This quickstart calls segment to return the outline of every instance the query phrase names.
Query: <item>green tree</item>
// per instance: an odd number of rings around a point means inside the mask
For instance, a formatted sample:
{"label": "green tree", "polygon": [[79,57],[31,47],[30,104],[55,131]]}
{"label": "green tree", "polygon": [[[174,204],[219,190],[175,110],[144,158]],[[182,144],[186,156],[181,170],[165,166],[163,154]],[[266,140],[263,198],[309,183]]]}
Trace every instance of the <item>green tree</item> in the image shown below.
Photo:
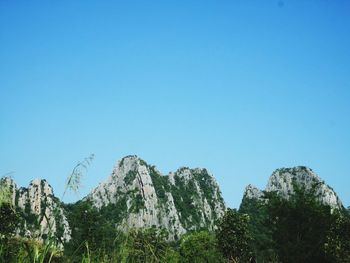
{"label": "green tree", "polygon": [[0,181],[0,239],[7,239],[11,237],[13,235],[18,222],[18,215],[13,206],[12,199],[12,192],[9,185],[7,183],[5,178],[1,178]]}
{"label": "green tree", "polygon": [[116,231],[115,227],[105,220],[96,208],[95,209],[90,201],[81,201],[73,205],[66,205],[67,215],[72,231],[72,239],[66,246],[65,253],[71,257],[73,253],[77,257],[79,257],[86,252],[86,244],[88,247],[90,252],[94,254],[102,252],[109,253],[115,248],[114,244],[114,240],[116,236]]}
{"label": "green tree", "polygon": [[166,241],[167,235],[165,231],[159,231],[153,227],[148,229],[134,229],[130,230],[127,234],[121,235],[118,241],[120,243],[119,248],[119,261],[125,263],[136,263],[140,262],[149,263],[157,263],[164,262],[169,256],[171,254],[170,247]]}
{"label": "green tree", "polygon": [[180,253],[182,260],[182,262],[187,263],[212,263],[223,262],[223,258],[218,248],[217,240],[215,235],[210,233],[206,231],[197,232],[188,234],[184,236],[181,240],[180,247]]}
{"label": "green tree", "polygon": [[164,258],[164,263],[179,263],[181,262],[181,258],[180,255],[174,248],[170,247],[166,250],[166,252]]}
{"label": "green tree", "polygon": [[19,222],[19,218],[18,214],[13,206],[12,201],[12,193],[10,187],[6,182],[4,178],[1,178],[0,181],[0,262],[15,262],[18,252],[18,244],[13,242],[13,237],[17,226]]}
{"label": "green tree", "polygon": [[330,207],[319,202],[317,198],[316,189],[316,185],[310,189],[307,190],[303,187],[294,184],[294,193],[287,199],[280,196],[276,193],[266,193],[267,202],[268,220],[267,224],[272,228],[272,238],[274,242],[274,247],[278,255],[279,260],[286,263],[291,262],[330,262],[326,255],[324,247],[326,242],[327,236],[332,224],[332,216]]}
{"label": "green tree", "polygon": [[325,247],[326,253],[333,262],[345,263],[350,262],[350,218],[349,214],[345,211],[346,212],[340,211],[333,211],[333,220],[332,225],[326,239]]}
{"label": "green tree", "polygon": [[17,225],[18,215],[11,205],[7,203],[3,203],[0,207],[0,239],[6,238],[6,239],[11,237],[14,233]]}
{"label": "green tree", "polygon": [[257,262],[275,262],[276,257],[276,253],[273,248],[272,233],[272,229],[270,224],[267,224],[268,214],[266,203],[262,200],[258,199],[243,199],[240,207],[239,212],[244,214],[248,214],[250,219],[249,222],[249,228],[253,238],[252,241],[252,246],[254,257]]}
{"label": "green tree", "polygon": [[227,209],[227,210],[223,217],[219,220],[218,227],[216,233],[219,247],[223,254],[226,259],[230,262],[251,262],[253,253],[251,247],[252,236],[249,229],[249,215],[239,213],[236,209]]}

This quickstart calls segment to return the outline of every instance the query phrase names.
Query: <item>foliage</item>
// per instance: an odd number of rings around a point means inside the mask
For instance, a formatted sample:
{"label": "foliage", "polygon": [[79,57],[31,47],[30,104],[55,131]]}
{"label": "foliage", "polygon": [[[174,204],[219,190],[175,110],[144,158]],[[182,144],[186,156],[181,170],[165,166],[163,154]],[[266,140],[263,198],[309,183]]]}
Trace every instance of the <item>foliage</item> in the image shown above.
{"label": "foliage", "polygon": [[160,201],[161,202],[165,203],[167,201],[167,197],[166,192],[169,192],[170,188],[170,183],[169,185],[168,177],[160,175],[156,170],[154,166],[149,166],[150,174],[154,188],[156,192],[157,197]]}
{"label": "foliage", "polygon": [[34,240],[30,240],[19,238],[10,238],[5,243],[3,239],[0,243],[0,262],[15,263],[19,262],[24,263],[48,263],[61,262],[62,251],[55,246],[53,242],[41,242]]}
{"label": "foliage", "polygon": [[137,175],[137,172],[135,171],[130,170],[126,175],[124,178],[125,185],[126,183],[127,185],[133,182],[135,179]]}
{"label": "foliage", "polygon": [[[58,225],[54,233],[51,224],[49,233],[43,242],[27,239],[15,238],[13,234],[21,218],[34,225],[39,222],[37,217],[31,213],[30,203],[26,204],[24,211],[16,211],[12,205],[12,190],[2,186],[0,191],[0,262],[21,262],[25,263],[64,262],[104,263],[111,262],[131,263],[144,262],[155,263],[162,262],[169,263],[254,262],[332,262],[341,263],[350,262],[350,210],[335,210],[319,202],[317,196],[317,184],[307,190],[294,182],[294,191],[287,200],[274,192],[266,193],[263,200],[243,200],[240,210],[228,209],[218,223],[215,234],[204,231],[188,233],[178,241],[172,243],[168,241],[167,231],[154,229],[131,229],[126,233],[119,232],[116,227],[129,212],[137,212],[144,207],[144,201],[140,192],[134,190],[124,193],[118,192],[117,202],[109,204],[98,209],[86,199],[73,204],[64,205],[72,232],[72,239],[64,248],[64,254],[57,235],[62,236],[64,230],[60,226],[60,212],[59,208],[62,204],[56,198],[53,214]],[[215,203],[213,183],[206,170],[191,170],[193,177],[189,180],[175,174],[175,185],[170,184],[168,177],[161,176],[154,167],[147,166],[150,170],[150,174],[159,200],[164,204],[167,199],[166,192],[171,192],[182,223],[186,227],[198,225],[202,218],[195,203],[199,200],[196,184],[202,189],[202,195],[213,209]],[[82,173],[93,159],[89,157],[75,167],[67,180],[67,185],[63,195],[69,190],[74,191],[78,190]],[[133,172],[126,175],[125,182],[129,183],[136,179],[137,173]],[[42,200],[42,209],[41,214],[45,217],[46,200]],[[126,203],[128,197],[132,197],[129,210]],[[141,160],[141,165],[148,165]]]}
{"label": "foliage", "polygon": [[323,204],[319,200],[318,183],[314,183],[311,187],[307,189],[301,185],[293,182],[293,192],[289,194],[288,199],[279,195],[277,192],[270,192],[264,193],[264,199],[259,200],[253,199],[243,199],[239,212],[250,214],[250,229],[253,235],[252,246],[254,250],[254,258],[258,262],[350,262],[350,223],[348,214],[345,209],[340,211]]}
{"label": "foliage", "polygon": [[0,239],[10,237],[14,234],[17,224],[18,219],[18,215],[11,205],[7,203],[3,203],[0,207]]}
{"label": "foliage", "polygon": [[252,252],[250,246],[252,238],[249,228],[249,215],[239,213],[236,209],[227,209],[227,210],[222,219],[220,219],[218,224],[218,228],[216,232],[217,237],[219,246],[225,258],[231,262],[251,262],[252,258]]}
{"label": "foliage", "polygon": [[183,263],[212,263],[223,262],[223,257],[219,250],[217,240],[214,234],[204,231],[200,231],[202,232],[197,232],[188,234],[184,236],[181,240],[180,247],[180,252],[181,258]]}
{"label": "foliage", "polygon": [[141,194],[139,192],[135,194],[134,193],[132,200],[130,210],[130,212],[138,213],[141,209],[145,208],[145,203],[143,198]]}
{"label": "foliage", "polygon": [[12,193],[10,187],[6,182],[4,178],[1,178],[0,183],[0,206],[2,206],[4,204],[11,204],[12,206]]}
{"label": "foliage", "polygon": [[85,245],[87,242],[89,245],[89,250],[92,253],[96,253],[100,250],[107,252],[113,251],[113,243],[116,236],[115,227],[109,223],[97,209],[93,207],[92,203],[89,201],[81,201],[73,205],[67,205],[66,208],[68,212],[67,215],[72,231],[72,239],[66,246],[65,255],[79,258],[86,252]]}
{"label": "foliage", "polygon": [[249,199],[243,198],[239,211],[240,213],[249,215],[249,230],[251,233],[253,238],[251,241],[251,246],[253,250],[254,257],[257,262],[274,262],[276,259],[276,253],[273,247],[274,247],[272,237],[272,229],[268,222],[268,212],[266,204],[263,200],[253,199]]}
{"label": "foliage", "polygon": [[331,207],[322,204],[317,200],[315,192],[317,187],[315,186],[308,190],[295,184],[294,187],[294,192],[289,199],[282,198],[275,193],[267,193],[268,203],[268,211],[269,225],[272,230],[272,237],[274,242],[274,246],[281,262],[309,262],[312,260],[318,262],[328,262],[324,249],[326,238],[332,222]]}
{"label": "foliage", "polygon": [[160,262],[164,262],[168,258],[170,253],[174,253],[166,241],[166,233],[163,231],[159,231],[154,228],[139,230],[134,229],[130,230],[126,235],[121,235],[119,238],[120,247],[119,245],[119,258],[120,262],[131,263],[135,262],[155,263]]}
{"label": "foliage", "polygon": [[171,192],[173,196],[175,206],[178,212],[180,212],[180,216],[179,218],[181,222],[184,226],[188,228],[191,226],[198,226],[201,219],[201,215],[194,203],[194,198],[196,198],[197,191],[193,179],[186,182],[184,178],[175,175],[175,185],[171,185]]}
{"label": "foliage", "polygon": [[[46,219],[49,229],[47,234],[43,235],[43,240],[39,241],[34,239],[26,239],[12,238],[1,244],[1,255],[5,255],[6,259],[6,262],[31,262],[36,263],[61,261],[63,244],[61,238],[63,234],[63,227],[61,223],[62,217],[61,211],[59,207],[61,204],[57,198],[51,196],[54,200],[54,204],[52,208],[53,216],[56,221],[56,228],[51,222],[51,220],[46,213],[47,201],[46,196],[41,202],[41,208],[40,215],[33,214],[29,202],[26,203],[23,211],[18,211],[22,217],[18,221],[25,220],[27,229],[34,231],[40,229],[40,224],[41,220]],[[61,200],[67,191],[77,191],[80,185],[80,181],[83,171],[87,169],[93,158],[93,154],[89,157],[84,159],[84,161],[78,163],[74,168],[70,176],[69,175]],[[17,205],[18,201],[18,193],[16,193],[15,202]],[[44,181],[41,181],[41,188],[44,188]],[[17,249],[12,249],[17,246]],[[13,251],[17,251],[14,254]]]}
{"label": "foliage", "polygon": [[336,262],[343,263],[350,262],[350,217],[346,211],[334,211],[333,216],[333,223],[329,231],[326,239],[325,248],[326,253],[330,259],[331,262]]}
{"label": "foliage", "polygon": [[162,262],[169,263],[178,263],[182,262],[181,259],[180,255],[174,248],[170,247],[168,247],[165,254],[164,259],[164,261]]}
{"label": "foliage", "polygon": [[81,185],[81,179],[83,175],[83,173],[87,171],[88,168],[92,162],[94,158],[94,154],[89,155],[91,156],[85,158],[84,160],[77,163],[74,167],[71,173],[67,178],[65,189],[62,196],[61,201],[65,195],[67,191],[71,191],[77,193]]}
{"label": "foliage", "polygon": [[[198,182],[200,188],[203,193],[203,198],[205,198],[213,210],[215,210],[215,205],[216,200],[214,199],[215,195],[215,188],[213,184],[213,180],[206,169],[195,169],[191,171],[193,171],[193,175],[194,179]],[[220,194],[219,197],[219,201],[223,203],[224,202]]]}
{"label": "foliage", "polygon": [[315,184],[309,189],[295,183],[293,186],[294,191],[288,199],[283,198],[276,193],[266,193],[269,224],[272,230],[272,236],[274,243],[274,247],[279,258],[283,262],[347,262],[342,260],[349,258],[349,226],[343,212],[333,209],[319,201],[317,190],[317,184]]}

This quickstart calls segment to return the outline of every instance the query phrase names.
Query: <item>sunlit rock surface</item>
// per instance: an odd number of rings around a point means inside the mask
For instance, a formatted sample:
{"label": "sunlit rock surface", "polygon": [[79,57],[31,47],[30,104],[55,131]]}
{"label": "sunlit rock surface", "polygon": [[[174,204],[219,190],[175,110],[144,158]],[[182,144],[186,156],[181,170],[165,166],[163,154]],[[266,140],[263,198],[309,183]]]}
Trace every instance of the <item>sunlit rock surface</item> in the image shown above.
{"label": "sunlit rock surface", "polygon": [[208,229],[213,230],[215,226],[215,221],[223,215],[225,209],[225,205],[217,183],[213,176],[208,173],[206,169],[198,169],[180,168],[175,172],[165,176],[160,173],[157,169],[136,156],[127,156],[120,161],[114,168],[111,176],[92,191],[85,199],[91,201],[95,207],[101,210],[102,213],[104,209],[115,209],[116,218],[109,218],[114,221],[118,228],[125,230],[132,227],[140,228],[147,227],[165,228],[169,233],[169,239],[176,239],[185,233],[190,230]]}

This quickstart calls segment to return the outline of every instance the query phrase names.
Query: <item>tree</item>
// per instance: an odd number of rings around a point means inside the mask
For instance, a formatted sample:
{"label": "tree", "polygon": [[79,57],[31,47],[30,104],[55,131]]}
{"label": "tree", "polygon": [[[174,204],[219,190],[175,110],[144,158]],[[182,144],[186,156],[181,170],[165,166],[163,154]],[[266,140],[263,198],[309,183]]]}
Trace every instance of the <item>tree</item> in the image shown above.
{"label": "tree", "polygon": [[274,248],[273,250],[272,231],[272,227],[267,222],[268,215],[266,203],[264,200],[258,199],[250,199],[244,198],[239,209],[239,213],[248,214],[249,216],[249,228],[253,238],[252,242],[252,248],[254,255],[255,260],[258,262],[275,262],[277,257]]}
{"label": "tree", "polygon": [[115,227],[108,223],[90,201],[84,201],[80,201],[73,205],[66,205],[67,216],[72,230],[72,238],[66,246],[65,251],[66,255],[73,254],[78,257],[85,253],[85,244],[87,244],[89,249],[92,253],[97,253],[97,251],[111,252],[114,248],[114,240],[116,236],[116,232]]}
{"label": "tree", "polygon": [[18,215],[13,206],[12,199],[12,192],[9,185],[8,184],[4,178],[1,178],[0,181],[0,239],[7,239],[11,237],[14,233],[18,222]]}
{"label": "tree", "polygon": [[165,231],[159,231],[153,227],[148,229],[134,229],[130,230],[127,234],[122,234],[117,241],[120,245],[119,246],[119,262],[128,263],[135,263],[139,262],[150,263],[155,263],[166,262],[166,259],[169,258],[169,254],[173,253],[175,251],[170,251],[170,247],[166,241],[165,242],[167,235]]}
{"label": "tree", "polygon": [[239,213],[236,209],[228,209],[218,224],[218,228],[216,232],[219,247],[223,254],[225,258],[231,262],[252,262],[252,252],[251,245],[252,237],[249,228],[249,215]]}
{"label": "tree", "polygon": [[278,255],[279,260],[286,263],[291,262],[330,262],[325,252],[324,248],[327,238],[328,233],[331,227],[333,218],[330,207],[319,202],[316,193],[316,185],[310,189],[307,190],[303,187],[294,184],[294,193],[290,195],[288,199],[282,197],[274,192],[266,193],[267,202],[268,220],[267,224],[272,228],[272,238],[274,243],[274,247]]}
{"label": "tree", "polygon": [[350,217],[346,212],[338,211],[334,211],[333,216],[333,222],[330,230],[327,236],[325,246],[326,254],[328,255],[332,262],[336,262],[343,263],[350,262]]}
{"label": "tree", "polygon": [[14,233],[17,225],[18,220],[18,216],[17,214],[11,205],[7,203],[3,203],[0,207],[0,239],[6,238],[6,239],[11,237]]}
{"label": "tree", "polygon": [[12,201],[12,193],[10,187],[7,183],[4,178],[0,178],[0,262],[13,262],[16,260],[18,249],[18,243],[11,241],[16,240],[13,238],[16,229],[19,222],[19,218],[18,214],[13,206]]}
{"label": "tree", "polygon": [[182,260],[181,262],[188,263],[215,263],[224,261],[222,255],[218,249],[217,239],[216,239],[215,235],[210,233],[206,231],[202,231],[200,232],[187,234],[181,239],[180,248],[180,253]]}

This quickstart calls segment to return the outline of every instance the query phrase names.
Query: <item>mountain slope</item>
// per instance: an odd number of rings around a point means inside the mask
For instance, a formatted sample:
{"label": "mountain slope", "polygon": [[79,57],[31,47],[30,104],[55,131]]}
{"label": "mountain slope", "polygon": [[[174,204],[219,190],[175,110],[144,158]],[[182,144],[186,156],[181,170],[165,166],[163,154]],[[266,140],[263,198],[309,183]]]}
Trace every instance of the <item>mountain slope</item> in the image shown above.
{"label": "mountain slope", "polygon": [[[299,167],[287,168],[281,168],[274,171],[270,177],[267,185],[264,191],[267,192],[276,192],[282,197],[288,199],[289,196],[294,193],[294,187],[302,187],[309,191],[314,188],[315,197],[323,204],[328,205],[333,209],[342,209],[343,205],[335,191],[329,186],[315,173],[310,168],[303,166],[297,166]],[[251,185],[248,185],[245,190],[241,206],[245,204],[248,200],[262,201],[263,191]]]}
{"label": "mountain slope", "polygon": [[54,195],[53,190],[46,180],[35,179],[29,184],[28,188],[23,188],[25,187],[18,188],[15,182],[10,178],[6,177],[1,179],[1,186],[9,189],[13,206],[15,207],[20,217],[19,224],[15,233],[20,236],[38,239],[40,240],[46,237],[50,234],[54,234],[58,238],[64,243],[70,240],[71,236],[71,233],[67,219],[64,211],[59,200]]}
{"label": "mountain slope", "polygon": [[114,169],[111,176],[92,191],[84,200],[89,201],[102,213],[108,212],[108,216],[119,228],[124,230],[130,227],[140,228],[147,227],[165,228],[169,233],[169,239],[176,239],[185,233],[190,230],[208,229],[210,230],[214,229],[214,224],[217,219],[223,215],[225,207],[219,188],[214,178],[204,169],[196,169],[182,168],[166,176],[162,175],[154,166],[149,165],[144,161],[136,156],[127,156],[120,161]]}

